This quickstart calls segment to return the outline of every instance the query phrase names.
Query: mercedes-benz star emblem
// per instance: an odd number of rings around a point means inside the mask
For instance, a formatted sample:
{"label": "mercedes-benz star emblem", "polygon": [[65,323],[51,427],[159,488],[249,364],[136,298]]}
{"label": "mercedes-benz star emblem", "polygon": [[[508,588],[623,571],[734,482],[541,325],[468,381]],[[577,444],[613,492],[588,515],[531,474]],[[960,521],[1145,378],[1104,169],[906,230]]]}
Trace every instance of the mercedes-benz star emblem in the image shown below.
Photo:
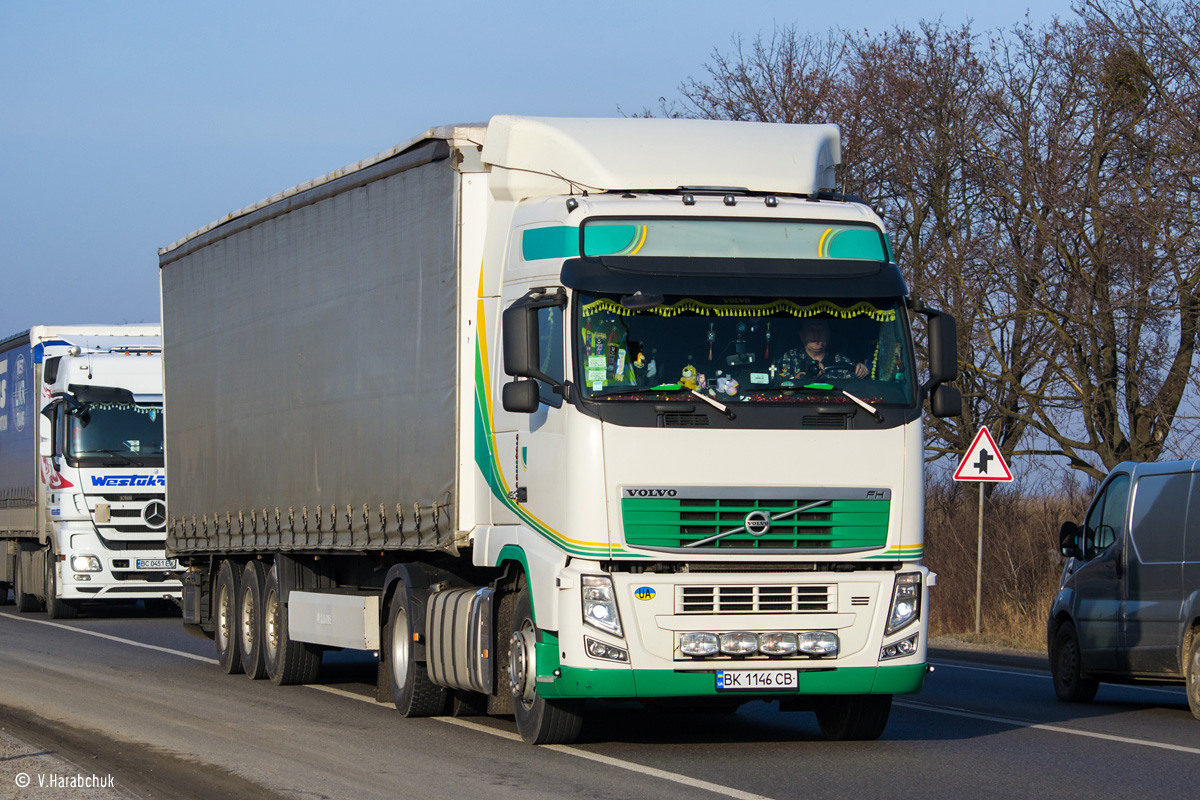
{"label": "mercedes-benz star emblem", "polygon": [[141,515],[144,522],[151,528],[163,528],[167,520],[166,507],[165,503],[160,500],[153,500],[144,507]]}
{"label": "mercedes-benz star emblem", "polygon": [[770,516],[767,512],[760,510],[755,510],[747,514],[744,519],[744,524],[747,531],[754,536],[761,536],[770,530],[772,521]]}

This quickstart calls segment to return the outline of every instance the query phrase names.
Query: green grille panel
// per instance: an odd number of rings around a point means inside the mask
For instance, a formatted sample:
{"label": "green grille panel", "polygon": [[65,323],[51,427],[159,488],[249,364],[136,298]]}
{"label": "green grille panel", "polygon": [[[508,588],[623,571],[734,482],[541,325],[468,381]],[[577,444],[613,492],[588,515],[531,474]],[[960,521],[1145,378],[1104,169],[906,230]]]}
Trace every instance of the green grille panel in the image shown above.
{"label": "green grille panel", "polygon": [[[665,548],[682,547],[742,526],[747,513],[758,510],[774,516],[811,504],[816,500],[769,500],[644,498],[622,498],[622,516],[626,545]],[[696,547],[700,550],[724,548],[759,549],[807,549],[880,548],[886,546],[890,500],[831,500],[825,504],[787,518],[773,521],[767,533],[756,536],[744,530]]]}

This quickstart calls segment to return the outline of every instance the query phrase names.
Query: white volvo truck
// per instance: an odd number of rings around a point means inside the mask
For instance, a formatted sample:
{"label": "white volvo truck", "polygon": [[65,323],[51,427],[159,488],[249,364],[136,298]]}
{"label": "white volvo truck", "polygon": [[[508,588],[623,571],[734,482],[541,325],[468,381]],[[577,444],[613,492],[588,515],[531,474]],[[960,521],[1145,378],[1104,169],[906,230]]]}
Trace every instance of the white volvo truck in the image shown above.
{"label": "white volvo truck", "polygon": [[178,564],[165,557],[166,495],[163,444],[161,341],[159,326],[38,326],[0,342],[0,590],[5,599],[11,586],[19,612],[46,609],[52,618],[77,617],[82,604],[93,601],[144,601],[148,609],[162,613],[178,608],[181,586]]}
{"label": "white volvo truck", "polygon": [[[883,732],[893,695],[920,691],[926,672],[929,571],[923,567],[923,403],[939,416],[958,414],[954,321],[910,296],[880,219],[867,205],[832,191],[841,149],[837,127],[675,120],[497,117],[486,124],[439,127],[378,155],[234,213],[160,250],[170,511],[168,554],[185,564],[184,621],[213,637],[222,669],[284,684],[312,681],[327,648],[379,651],[379,690],[404,715],[510,713],[527,742],[569,742],[579,733],[587,702],[603,699],[731,708],[754,698],[777,701],[783,710],[813,710],[830,739],[871,739]],[[927,318],[929,371],[919,379],[910,331],[915,315]]]}

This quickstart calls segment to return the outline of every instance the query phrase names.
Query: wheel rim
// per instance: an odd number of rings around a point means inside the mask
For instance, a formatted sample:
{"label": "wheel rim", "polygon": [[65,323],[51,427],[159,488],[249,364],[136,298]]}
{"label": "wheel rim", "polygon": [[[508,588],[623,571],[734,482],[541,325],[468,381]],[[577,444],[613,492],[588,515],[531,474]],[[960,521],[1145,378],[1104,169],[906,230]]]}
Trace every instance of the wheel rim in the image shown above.
{"label": "wheel rim", "polygon": [[1074,639],[1069,637],[1064,640],[1060,653],[1059,664],[1059,678],[1064,686],[1069,687],[1074,684],[1077,661],[1075,643]]}
{"label": "wheel rim", "polygon": [[525,619],[518,630],[511,635],[509,645],[509,676],[510,686],[514,699],[522,703],[525,708],[531,707],[536,696],[535,685],[536,663],[536,653],[534,649],[535,631],[531,620]]}
{"label": "wheel rim", "polygon": [[403,690],[406,685],[410,659],[410,649],[411,634],[405,610],[401,604],[398,608],[394,619],[391,640],[390,660],[392,667],[393,679],[397,688]]}
{"label": "wheel rim", "polygon": [[279,642],[278,597],[273,589],[268,592],[265,600],[264,633],[264,641],[267,658],[273,662],[276,657]]}
{"label": "wheel rim", "polygon": [[255,607],[253,587],[246,587],[243,593],[241,613],[241,641],[244,652],[248,653],[252,651],[254,643],[254,623]]}
{"label": "wheel rim", "polygon": [[222,585],[218,597],[217,630],[218,641],[221,652],[225,652],[229,649],[230,637],[230,594],[227,586]]}
{"label": "wheel rim", "polygon": [[1194,702],[1200,701],[1200,647],[1193,646],[1193,650],[1190,668],[1188,674],[1188,692]]}

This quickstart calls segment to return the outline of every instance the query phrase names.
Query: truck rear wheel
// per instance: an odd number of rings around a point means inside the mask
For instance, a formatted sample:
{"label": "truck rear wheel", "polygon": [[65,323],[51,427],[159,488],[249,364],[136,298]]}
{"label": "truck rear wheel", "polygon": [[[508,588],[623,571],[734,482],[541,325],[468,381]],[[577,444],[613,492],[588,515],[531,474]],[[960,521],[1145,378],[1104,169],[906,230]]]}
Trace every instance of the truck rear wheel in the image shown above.
{"label": "truck rear wheel", "polygon": [[279,567],[277,563],[267,572],[263,590],[261,643],[267,677],[276,685],[300,685],[313,683],[319,675],[321,663],[321,650],[315,645],[291,640],[288,630],[288,613],[286,601],[282,594],[278,574]]}
{"label": "truck rear wheel", "polygon": [[45,584],[47,593],[46,608],[50,619],[73,619],[78,617],[80,609],[78,601],[72,601],[59,598],[58,580],[57,557],[52,551],[47,551],[46,555],[47,575]]}
{"label": "truck rear wheel", "polygon": [[240,648],[239,616],[238,607],[240,592],[241,575],[234,562],[225,559],[219,567],[213,594],[214,600],[213,616],[215,627],[214,643],[220,668],[227,674],[236,674],[243,671]]}
{"label": "truck rear wheel", "polygon": [[1189,706],[1194,716],[1200,720],[1200,631],[1193,631],[1193,635],[1187,652],[1185,670],[1186,690]]}
{"label": "truck rear wheel", "polygon": [[850,695],[830,697],[818,706],[817,719],[824,738],[833,741],[868,741],[878,739],[882,734],[888,722],[892,700],[892,695]]}
{"label": "truck rear wheel", "polygon": [[398,711],[405,717],[425,717],[439,714],[445,706],[446,690],[434,684],[429,677],[426,663],[417,661],[414,652],[412,613],[405,588],[398,586],[391,602],[388,621],[385,631],[385,648],[393,701]]}
{"label": "truck rear wheel", "polygon": [[1062,702],[1087,703],[1093,700],[1098,691],[1099,681],[1087,676],[1084,671],[1081,650],[1074,624],[1068,621],[1059,626],[1050,655],[1050,663],[1055,693]]}
{"label": "truck rear wheel", "polygon": [[15,604],[18,612],[24,613],[40,610],[40,603],[34,594],[26,592],[25,581],[22,577],[22,562],[25,558],[25,552],[21,551],[14,558],[14,580],[13,587]]}
{"label": "truck rear wheel", "polygon": [[508,645],[508,683],[514,699],[514,715],[518,731],[526,742],[532,744],[570,744],[577,740],[582,727],[583,700],[545,699],[537,693],[536,643],[538,632],[533,620],[532,605],[528,591],[523,585],[518,591]]}
{"label": "truck rear wheel", "polygon": [[260,560],[254,559],[247,563],[242,575],[239,611],[239,625],[241,660],[244,672],[251,680],[259,680],[267,676],[262,643],[262,612],[265,582],[267,571],[264,564]]}

